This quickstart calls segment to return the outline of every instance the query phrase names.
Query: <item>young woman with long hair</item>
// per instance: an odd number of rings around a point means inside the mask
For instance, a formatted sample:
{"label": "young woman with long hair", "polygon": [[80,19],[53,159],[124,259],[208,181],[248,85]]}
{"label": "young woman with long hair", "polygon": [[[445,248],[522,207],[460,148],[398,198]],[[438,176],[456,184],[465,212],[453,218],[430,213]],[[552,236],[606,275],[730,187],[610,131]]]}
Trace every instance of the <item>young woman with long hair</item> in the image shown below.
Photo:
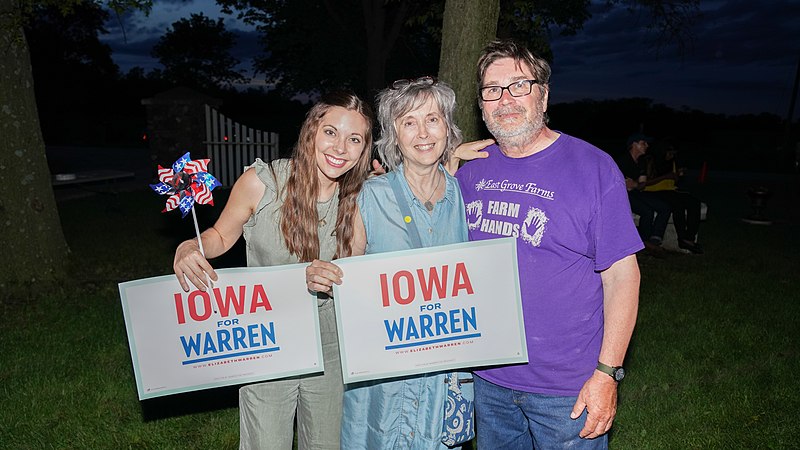
{"label": "young woman with long hair", "polygon": [[[247,266],[270,266],[333,259],[353,254],[354,220],[357,213],[356,199],[370,168],[372,116],[369,106],[352,93],[336,92],[323,97],[306,115],[292,157],[267,163],[258,160],[237,180],[221,216],[213,226],[201,234],[205,257],[200,252],[197,239],[186,240],[177,247],[173,269],[183,289],[188,292],[190,282],[199,289],[207,290],[206,279],[217,281],[217,275],[207,260],[226,253],[243,234],[247,244]],[[343,389],[333,300],[321,294],[318,299],[320,329],[323,348],[325,372],[321,375],[294,377],[243,386],[239,391],[241,448],[292,449],[295,414],[297,415],[299,449],[339,449]]]}

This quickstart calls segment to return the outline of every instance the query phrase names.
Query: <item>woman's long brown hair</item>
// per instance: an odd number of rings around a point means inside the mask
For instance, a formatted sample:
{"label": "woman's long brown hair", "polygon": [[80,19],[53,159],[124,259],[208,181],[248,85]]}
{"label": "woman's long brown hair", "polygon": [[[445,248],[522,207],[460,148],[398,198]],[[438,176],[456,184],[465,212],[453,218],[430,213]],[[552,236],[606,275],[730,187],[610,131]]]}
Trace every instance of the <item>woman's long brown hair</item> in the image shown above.
{"label": "woman's long brown hair", "polygon": [[320,247],[318,232],[319,219],[317,209],[317,199],[319,191],[318,172],[316,161],[315,137],[322,118],[331,108],[337,106],[360,113],[367,121],[364,139],[364,149],[355,166],[338,178],[339,192],[336,226],[337,250],[334,258],[351,256],[354,230],[353,223],[356,212],[356,198],[368,173],[371,158],[372,142],[372,109],[356,95],[349,92],[338,91],[326,95],[309,110],[302,125],[297,143],[291,159],[292,169],[286,185],[286,195],[281,210],[281,230],[289,252],[296,255],[301,262],[309,262],[319,257]]}

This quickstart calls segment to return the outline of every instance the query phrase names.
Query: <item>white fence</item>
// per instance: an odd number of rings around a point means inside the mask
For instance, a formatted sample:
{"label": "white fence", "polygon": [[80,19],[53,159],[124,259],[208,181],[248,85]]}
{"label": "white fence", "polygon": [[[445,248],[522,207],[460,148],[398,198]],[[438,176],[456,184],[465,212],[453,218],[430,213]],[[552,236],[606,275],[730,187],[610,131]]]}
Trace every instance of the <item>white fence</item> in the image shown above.
{"label": "white fence", "polygon": [[251,164],[257,157],[267,162],[279,157],[279,141],[277,133],[253,129],[233,121],[208,105],[205,105],[206,139],[207,157],[211,159],[209,166],[209,172],[217,178],[224,187],[232,186],[242,172],[244,167]]}

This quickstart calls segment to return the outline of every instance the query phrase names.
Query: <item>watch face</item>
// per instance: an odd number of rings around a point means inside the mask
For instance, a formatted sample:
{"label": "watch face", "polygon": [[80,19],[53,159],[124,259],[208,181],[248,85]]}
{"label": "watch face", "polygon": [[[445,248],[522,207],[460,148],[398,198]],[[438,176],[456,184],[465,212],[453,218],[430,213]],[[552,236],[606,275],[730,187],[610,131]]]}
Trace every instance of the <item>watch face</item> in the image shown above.
{"label": "watch face", "polygon": [[621,381],[624,377],[625,376],[625,372],[624,368],[620,367],[615,370],[614,369],[613,377],[617,382]]}

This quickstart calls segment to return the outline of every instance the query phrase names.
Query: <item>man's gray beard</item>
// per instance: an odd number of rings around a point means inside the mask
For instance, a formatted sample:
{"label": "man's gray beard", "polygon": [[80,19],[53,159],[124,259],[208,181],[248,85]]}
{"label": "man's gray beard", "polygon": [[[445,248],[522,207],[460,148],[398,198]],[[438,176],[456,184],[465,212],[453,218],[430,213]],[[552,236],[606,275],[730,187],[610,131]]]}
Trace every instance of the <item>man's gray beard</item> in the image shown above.
{"label": "man's gray beard", "polygon": [[501,148],[506,147],[523,147],[532,142],[539,134],[544,127],[543,111],[536,107],[537,111],[533,120],[524,122],[518,127],[514,129],[508,129],[504,128],[495,121],[485,121],[487,128],[495,139]]}

